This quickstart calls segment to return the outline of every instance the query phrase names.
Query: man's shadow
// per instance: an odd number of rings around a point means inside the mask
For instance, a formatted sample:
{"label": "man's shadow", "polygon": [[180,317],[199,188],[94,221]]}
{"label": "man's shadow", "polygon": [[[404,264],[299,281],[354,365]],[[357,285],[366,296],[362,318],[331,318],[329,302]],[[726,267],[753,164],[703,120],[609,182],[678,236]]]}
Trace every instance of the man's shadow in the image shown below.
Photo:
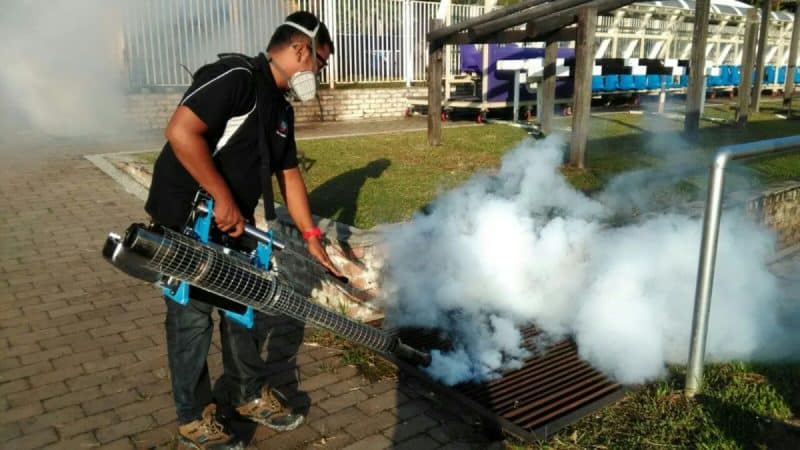
{"label": "man's shadow", "polygon": [[325,182],[309,193],[309,203],[314,214],[324,217],[330,218],[352,226],[356,218],[358,197],[361,189],[369,178],[379,178],[391,164],[390,160],[382,158],[372,161],[362,168],[351,170],[336,176]]}

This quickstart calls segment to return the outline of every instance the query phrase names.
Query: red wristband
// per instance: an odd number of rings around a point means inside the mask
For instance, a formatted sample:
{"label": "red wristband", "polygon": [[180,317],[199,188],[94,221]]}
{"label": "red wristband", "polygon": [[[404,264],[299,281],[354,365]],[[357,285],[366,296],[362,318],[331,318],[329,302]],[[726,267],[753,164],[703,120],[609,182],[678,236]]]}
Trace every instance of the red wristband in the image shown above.
{"label": "red wristband", "polygon": [[322,238],[322,234],[321,230],[317,227],[314,227],[310,229],[303,232],[302,235],[303,240],[307,240],[306,241],[312,237]]}

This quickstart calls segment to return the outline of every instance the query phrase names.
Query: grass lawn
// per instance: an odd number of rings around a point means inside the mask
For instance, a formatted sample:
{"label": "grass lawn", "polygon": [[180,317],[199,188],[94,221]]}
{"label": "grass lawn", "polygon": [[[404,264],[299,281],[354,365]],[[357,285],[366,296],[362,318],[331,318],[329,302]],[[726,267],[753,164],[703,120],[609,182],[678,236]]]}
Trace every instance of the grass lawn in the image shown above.
{"label": "grass lawn", "polygon": [[[730,121],[735,117],[727,104],[711,104],[706,107],[697,142],[691,143],[682,138],[683,117],[676,114],[632,114],[625,112],[598,114],[592,117],[587,156],[587,170],[580,173],[567,173],[573,184],[582,189],[591,191],[602,188],[603,184],[613,175],[629,170],[677,162],[695,164],[700,169],[704,184],[711,155],[719,146],[800,134],[800,121],[794,120],[789,121],[776,117],[774,113],[780,103],[768,101],[764,103],[760,113],[751,114],[751,120],[746,128],[741,129],[722,124],[721,121]],[[746,164],[752,171],[752,182],[770,182],[788,179],[800,179],[800,155],[795,154],[752,161]]]}
{"label": "grass lawn", "polygon": [[[313,212],[361,228],[410,219],[411,215],[436,197],[437,193],[461,183],[477,171],[490,170],[498,165],[502,155],[527,136],[523,130],[502,125],[486,125],[481,127],[443,128],[443,146],[434,148],[427,147],[425,132],[400,133],[369,136],[299,141],[298,146],[311,165],[305,174]],[[678,189],[697,194],[705,184],[707,169],[713,151],[722,145],[790,135],[800,134],[800,121],[788,121],[775,117],[767,103],[763,113],[755,114],[746,129],[737,129],[708,120],[702,122],[698,142],[692,145],[681,138],[682,118],[672,115],[632,114],[628,111],[593,115],[587,154],[587,170],[565,168],[561,170],[574,186],[588,192],[599,190],[613,176],[629,170],[653,167],[673,162],[676,156],[685,165],[688,156],[696,170],[688,188],[675,180]],[[750,162],[747,173],[748,183],[764,183],[788,179],[800,179],[800,155],[796,154]],[[711,105],[705,109],[708,117],[731,119],[733,114],[723,105]],[[557,126],[568,127],[571,119],[559,119]]]}
{"label": "grass lawn", "polygon": [[527,135],[522,129],[494,125],[482,127],[444,128],[443,133],[444,146],[433,148],[428,147],[425,132],[416,132],[303,141],[298,142],[299,149],[312,165],[305,174],[312,209],[315,214],[336,219],[341,222],[367,229],[379,223],[397,222],[409,219],[412,213],[433,199],[441,190],[458,185],[477,171],[497,166],[501,155]]}

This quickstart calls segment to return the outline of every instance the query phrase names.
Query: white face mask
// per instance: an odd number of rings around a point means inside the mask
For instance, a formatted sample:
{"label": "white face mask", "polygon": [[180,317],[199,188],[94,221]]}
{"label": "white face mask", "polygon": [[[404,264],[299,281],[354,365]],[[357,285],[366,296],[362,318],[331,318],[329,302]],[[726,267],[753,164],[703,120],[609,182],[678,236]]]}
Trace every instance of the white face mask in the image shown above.
{"label": "white face mask", "polygon": [[300,102],[307,102],[312,100],[316,97],[317,89],[317,78],[313,71],[303,71],[295,74],[289,79],[288,84],[291,90]]}
{"label": "white face mask", "polygon": [[[317,94],[317,77],[314,70],[298,72],[288,79],[288,86],[296,98],[302,102],[307,102],[313,100]],[[298,24],[291,22],[285,22],[284,25],[292,26],[307,35],[311,38],[312,59],[316,69],[316,36],[319,29],[319,23],[313,30],[309,30]],[[285,73],[278,65],[273,62],[278,70],[286,77]]]}

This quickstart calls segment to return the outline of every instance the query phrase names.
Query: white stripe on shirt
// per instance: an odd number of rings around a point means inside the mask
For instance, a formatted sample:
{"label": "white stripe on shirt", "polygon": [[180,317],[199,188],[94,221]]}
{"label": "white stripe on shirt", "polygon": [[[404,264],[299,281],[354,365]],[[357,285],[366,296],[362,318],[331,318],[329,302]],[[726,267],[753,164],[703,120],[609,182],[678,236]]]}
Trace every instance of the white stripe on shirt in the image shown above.
{"label": "white stripe on shirt", "polygon": [[231,117],[226,123],[223,135],[217,142],[215,151],[213,152],[212,157],[215,157],[226,144],[230,138],[234,135],[249,116],[256,108],[257,100],[252,109],[243,115]]}

